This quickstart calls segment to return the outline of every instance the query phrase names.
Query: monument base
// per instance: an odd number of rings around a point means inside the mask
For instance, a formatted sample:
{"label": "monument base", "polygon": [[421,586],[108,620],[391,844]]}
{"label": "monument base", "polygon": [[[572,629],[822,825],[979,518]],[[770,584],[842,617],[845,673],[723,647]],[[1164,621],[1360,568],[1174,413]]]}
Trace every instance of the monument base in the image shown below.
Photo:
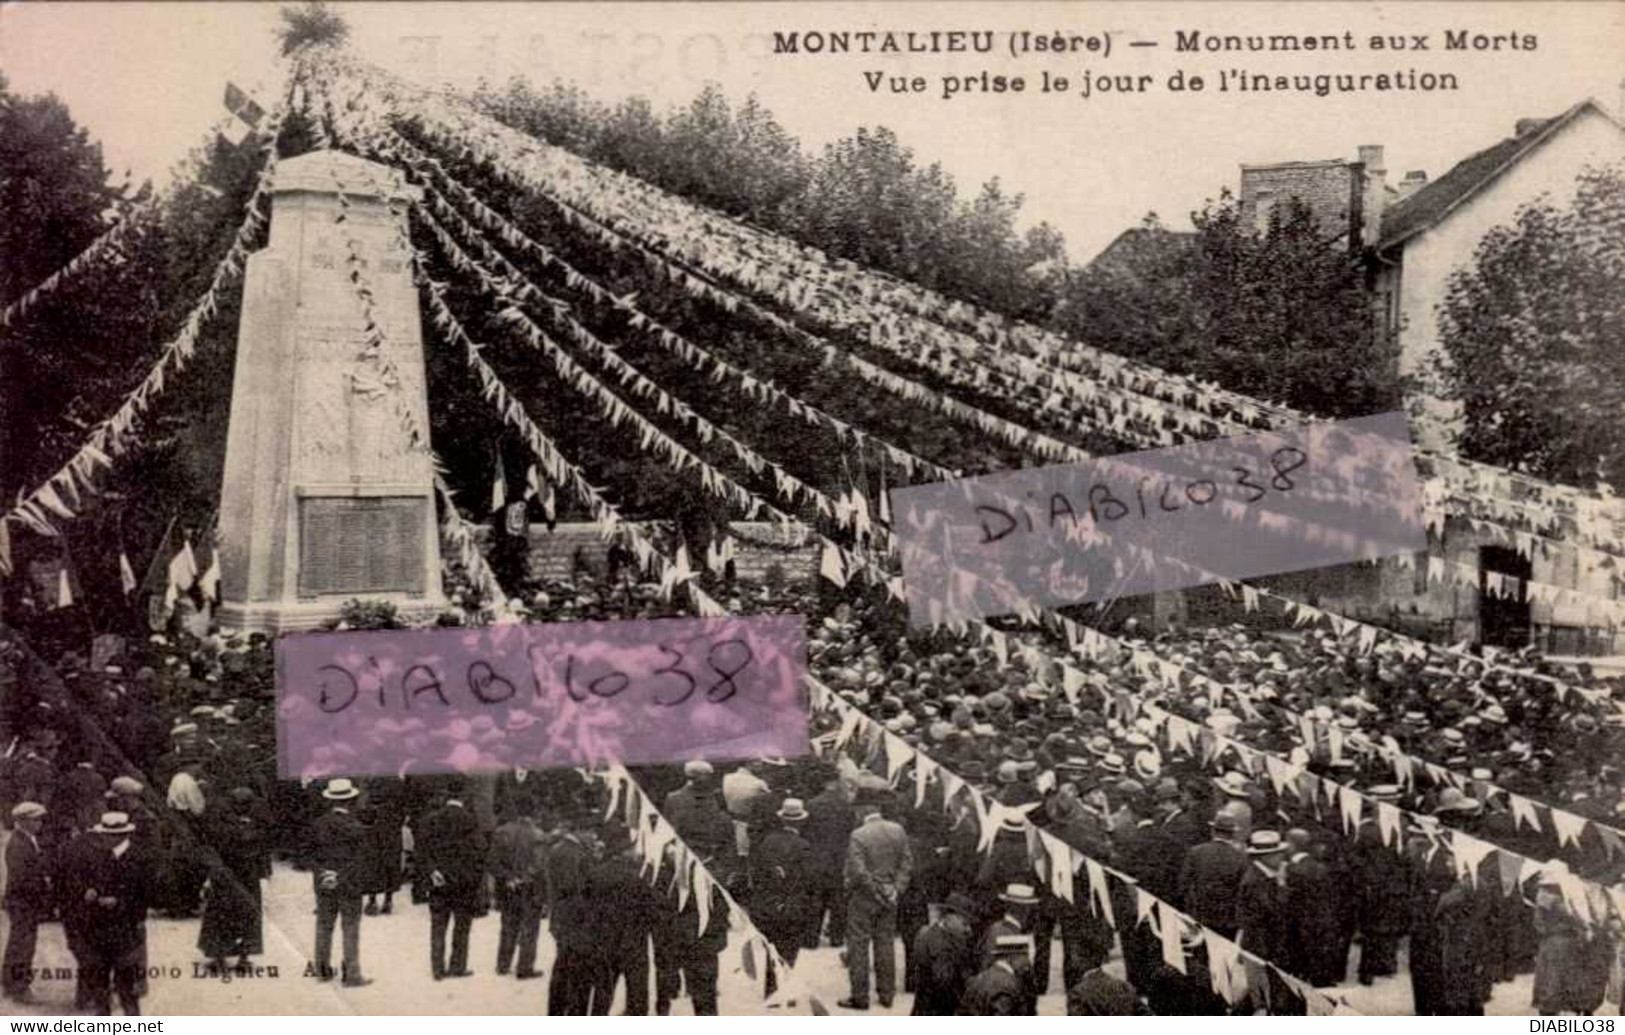
{"label": "monument base", "polygon": [[303,632],[324,628],[339,621],[344,607],[352,598],[394,605],[401,622],[412,625],[429,623],[446,608],[445,600],[405,596],[398,594],[369,594],[355,597],[333,597],[291,604],[276,602],[254,603],[223,603],[214,615],[213,620],[224,632],[261,632],[273,637],[285,632]]}

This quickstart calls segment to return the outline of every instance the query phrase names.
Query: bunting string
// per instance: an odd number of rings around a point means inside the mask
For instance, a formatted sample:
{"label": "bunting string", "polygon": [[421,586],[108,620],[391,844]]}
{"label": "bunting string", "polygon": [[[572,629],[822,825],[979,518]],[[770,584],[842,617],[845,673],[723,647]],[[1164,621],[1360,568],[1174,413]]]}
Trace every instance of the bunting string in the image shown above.
{"label": "bunting string", "polygon": [[277,147],[296,75],[290,75],[288,91],[268,115],[261,167],[240,224],[227,251],[216,266],[207,288],[191,309],[178,335],[162,346],[152,368],[114,413],[93,430],[82,446],[56,473],[31,492],[22,495],[11,510],[0,516],[0,575],[9,575],[12,570],[9,533],[5,525],[13,522],[42,536],[53,537],[59,534],[53,520],[72,521],[83,506],[83,496],[96,494],[98,472],[112,469],[114,459],[124,453],[138,420],[163,391],[169,379],[183,370],[195,354],[198,339],[211,318],[218,312],[220,295],[232,279],[239,276],[249,255],[250,245],[268,220],[260,211],[277,166]]}

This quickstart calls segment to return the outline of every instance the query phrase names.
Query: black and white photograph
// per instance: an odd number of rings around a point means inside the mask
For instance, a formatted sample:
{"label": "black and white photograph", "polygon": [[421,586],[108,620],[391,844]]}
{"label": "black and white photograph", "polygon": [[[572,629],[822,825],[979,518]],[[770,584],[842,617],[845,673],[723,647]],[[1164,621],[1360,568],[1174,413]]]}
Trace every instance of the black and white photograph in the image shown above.
{"label": "black and white photograph", "polygon": [[251,1016],[1502,1016],[1539,1031],[1612,1032],[1625,988],[1625,3],[776,2],[0,2],[0,1014],[12,1018]]}

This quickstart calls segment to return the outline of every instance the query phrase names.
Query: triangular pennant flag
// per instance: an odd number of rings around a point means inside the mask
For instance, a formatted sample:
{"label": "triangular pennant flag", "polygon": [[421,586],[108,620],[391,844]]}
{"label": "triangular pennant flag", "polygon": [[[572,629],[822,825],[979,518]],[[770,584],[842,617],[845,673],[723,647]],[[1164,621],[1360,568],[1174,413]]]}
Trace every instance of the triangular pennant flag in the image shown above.
{"label": "triangular pennant flag", "polygon": [[500,453],[496,460],[495,471],[492,485],[491,512],[501,511],[507,502],[507,490],[505,474]]}
{"label": "triangular pennant flag", "polygon": [[1580,816],[1558,809],[1550,809],[1550,816],[1557,833],[1560,845],[1569,844],[1579,847],[1581,842],[1581,837],[1587,825],[1587,820]]}
{"label": "triangular pennant flag", "polygon": [[1096,915],[1102,917],[1110,928],[1116,929],[1117,925],[1112,909],[1106,875],[1101,864],[1092,859],[1085,858],[1085,866],[1091,894],[1091,906]]}
{"label": "triangular pennant flag", "polygon": [[[1610,827],[1600,824],[1594,824],[1594,828],[1604,845],[1607,856],[1611,859],[1617,855],[1625,854],[1625,845],[1622,845],[1619,835]],[[1625,916],[1625,911],[1622,911],[1622,916]]]}
{"label": "triangular pennant flag", "polygon": [[1497,851],[1493,845],[1454,831],[1450,839],[1456,874],[1458,879],[1468,881],[1473,887],[1477,887],[1480,864],[1493,852]]}
{"label": "triangular pennant flag", "polygon": [[68,568],[64,565],[59,572],[59,584],[56,604],[56,608],[66,608],[74,605],[74,600]]}
{"label": "triangular pennant flag", "polygon": [[1075,904],[1074,880],[1076,863],[1073,851],[1070,846],[1051,835],[1040,832],[1042,841],[1048,853],[1050,889],[1056,896],[1070,904]]}
{"label": "triangular pennant flag", "polygon": [[820,575],[837,586],[844,587],[846,583],[846,576],[842,562],[840,551],[832,541],[824,540],[820,563]]}
{"label": "triangular pennant flag", "polygon": [[1497,852],[1495,856],[1500,882],[1504,895],[1511,896],[1518,892],[1524,860],[1510,852]]}
{"label": "triangular pennant flag", "polygon": [[211,563],[208,569],[201,578],[199,583],[202,594],[207,601],[214,602],[219,602],[219,587],[221,579],[221,572],[219,555],[217,549],[212,551]]}
{"label": "triangular pennant flag", "polygon": [[121,587],[122,592],[126,597],[137,588],[138,584],[133,569],[126,553],[121,550],[119,559]]}
{"label": "triangular pennant flag", "polygon": [[1166,903],[1161,903],[1159,913],[1161,926],[1160,930],[1163,959],[1167,965],[1183,974],[1188,973],[1182,944],[1183,920],[1177,912]]}
{"label": "triangular pennant flag", "polygon": [[1151,915],[1157,911],[1157,898],[1143,888],[1134,888],[1134,926],[1138,927],[1142,924],[1155,924]]}
{"label": "triangular pennant flag", "polygon": [[536,465],[532,464],[527,468],[526,479],[526,488],[524,498],[527,502],[539,494],[541,485],[540,478]]}
{"label": "triangular pennant flag", "polygon": [[1539,823],[1534,802],[1517,794],[1509,794],[1510,808],[1514,819],[1515,829],[1527,824],[1533,831],[1540,832],[1542,828]]}
{"label": "triangular pennant flag", "polygon": [[1342,816],[1345,832],[1351,832],[1357,827],[1361,819],[1364,801],[1360,794],[1351,788],[1339,785],[1334,785],[1341,816]]}
{"label": "triangular pennant flag", "polygon": [[1378,826],[1383,844],[1400,850],[1404,847],[1401,841],[1402,818],[1399,808],[1389,803],[1379,801],[1375,803]]}

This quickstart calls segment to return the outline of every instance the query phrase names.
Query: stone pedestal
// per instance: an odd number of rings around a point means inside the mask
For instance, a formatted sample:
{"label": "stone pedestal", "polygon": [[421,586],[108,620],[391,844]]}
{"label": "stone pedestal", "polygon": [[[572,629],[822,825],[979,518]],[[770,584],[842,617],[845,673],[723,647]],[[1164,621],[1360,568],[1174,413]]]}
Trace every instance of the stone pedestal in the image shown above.
{"label": "stone pedestal", "polygon": [[[276,632],[313,628],[333,619],[350,599],[389,601],[408,619],[430,615],[443,605],[433,492],[419,300],[410,275],[409,256],[385,199],[410,199],[417,193],[394,170],[340,152],[322,151],[281,162],[275,174],[269,245],[247,261],[219,523],[223,603],[217,617],[223,628]],[[358,253],[386,341],[383,349],[368,353],[362,308],[347,260]],[[407,414],[421,431],[425,447],[411,447]]]}

